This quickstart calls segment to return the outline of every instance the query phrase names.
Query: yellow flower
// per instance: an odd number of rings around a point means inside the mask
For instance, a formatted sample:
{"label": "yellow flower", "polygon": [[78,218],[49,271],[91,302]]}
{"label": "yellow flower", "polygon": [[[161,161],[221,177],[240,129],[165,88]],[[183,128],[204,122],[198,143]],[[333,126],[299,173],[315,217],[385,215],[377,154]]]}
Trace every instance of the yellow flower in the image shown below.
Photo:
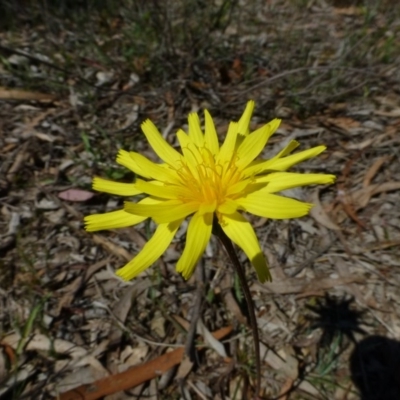
{"label": "yellow flower", "polygon": [[281,219],[303,217],[313,205],[275,194],[286,189],[313,184],[328,184],[334,182],[334,175],[284,172],[292,166],[317,155],[327,148],[321,145],[295,154],[290,154],[300,143],[292,141],[274,157],[268,160],[256,159],[264,148],[269,138],[279,128],[280,120],[276,119],[250,133],[249,126],[255,103],[249,100],[240,121],[230,123],[224,143],[220,146],[212,118],[208,111],[204,111],[205,125],[203,133],[198,115],[192,112],[188,118],[188,134],[181,130],[177,132],[181,153],[167,143],[151,121],[147,119],[142,125],[142,129],[149,143],[162,162],[154,163],[139,153],[120,150],[116,161],[138,175],[134,183],[119,183],[96,177],[93,182],[93,189],[122,196],[140,196],[141,200],[134,202],[125,202],[124,209],[103,214],[97,214],[85,217],[86,231],[92,231],[125,227],[135,225],[151,217],[158,225],[154,234],[136,257],[115,272],[124,279],[130,280],[152,265],[166,250],[184,219],[191,215],[187,231],[185,248],[175,268],[186,280],[190,277],[211,236],[214,217],[231,240],[243,250],[255,268],[260,282],[271,279],[266,260],[251,224],[246,219],[242,211],[266,218]]}

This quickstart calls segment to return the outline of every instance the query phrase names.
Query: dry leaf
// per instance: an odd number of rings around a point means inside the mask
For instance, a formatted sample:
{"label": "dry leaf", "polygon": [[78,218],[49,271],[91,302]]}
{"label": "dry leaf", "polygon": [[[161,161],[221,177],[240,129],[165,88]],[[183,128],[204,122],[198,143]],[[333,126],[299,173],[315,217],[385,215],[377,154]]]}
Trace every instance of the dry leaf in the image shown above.
{"label": "dry leaf", "polygon": [[33,133],[35,137],[36,137],[41,140],[53,143],[56,139],[56,137],[52,135],[45,133],[39,132],[35,130]]}
{"label": "dry leaf", "polygon": [[379,184],[373,184],[367,187],[351,192],[349,196],[350,196],[354,206],[357,210],[363,208],[368,204],[371,197],[377,194],[384,192],[394,191],[400,189],[400,182],[393,181],[387,182]]}
{"label": "dry leaf", "polygon": [[108,376],[109,375],[106,370],[102,371],[96,368],[91,365],[87,365],[77,368],[75,367],[73,371],[72,371],[67,374],[66,375],[64,371],[63,378],[59,381],[58,381],[54,388],[51,392],[57,398],[59,393],[67,391],[72,389],[80,385],[85,384],[89,384],[94,381]]}
{"label": "dry leaf", "polygon": [[353,128],[357,128],[360,126],[360,122],[349,117],[338,117],[336,118],[328,118],[327,121],[328,123],[338,127],[346,131]]}
{"label": "dry leaf", "polygon": [[164,338],[166,333],[165,332],[165,319],[162,314],[159,310],[157,310],[154,315],[153,319],[151,321],[150,326],[151,330],[155,332],[160,338]]}
{"label": "dry leaf", "polygon": [[281,400],[288,400],[288,397],[290,393],[291,388],[292,388],[295,381],[295,380],[289,377],[288,377],[282,386],[279,392],[278,397]]}
{"label": "dry leaf", "polygon": [[364,177],[362,185],[364,188],[369,186],[370,185],[372,180],[375,176],[384,163],[392,157],[386,156],[382,156],[375,160],[375,161],[371,167],[369,168]]}
{"label": "dry leaf", "polygon": [[[349,16],[354,16],[362,14],[363,10],[361,7],[354,6],[351,6],[347,7],[334,7],[333,9],[335,14]],[[351,4],[351,2],[348,2],[348,4]]]}
{"label": "dry leaf", "polygon": [[293,379],[291,380],[296,380],[298,376],[298,360],[287,352],[285,349],[281,349],[277,354],[270,350],[268,350],[265,360],[272,368],[283,373],[287,377]]}
{"label": "dry leaf", "polygon": [[201,319],[200,317],[197,323],[197,333],[203,337],[204,342],[217,352],[221,357],[226,358],[227,356],[225,349],[222,343],[215,338],[211,333],[205,326]]}
{"label": "dry leaf", "polygon": [[311,395],[315,398],[319,398],[320,397],[320,393],[319,390],[314,387],[310,382],[304,380],[299,384],[299,388],[303,391],[310,394]]}
{"label": "dry leaf", "polygon": [[178,371],[175,379],[178,381],[181,380],[185,379],[187,376],[191,371],[193,367],[194,363],[190,358],[189,356],[185,354],[178,369]]}
{"label": "dry leaf", "polygon": [[97,234],[93,234],[92,238],[95,243],[100,245],[104,247],[105,250],[127,261],[130,261],[133,257],[127,250],[120,246],[119,246],[108,240],[104,237]]}
{"label": "dry leaf", "polygon": [[111,82],[114,78],[114,72],[110,71],[100,71],[96,73],[96,80],[97,78],[96,86],[102,86],[107,84]]}
{"label": "dry leaf", "polygon": [[133,348],[131,346],[127,346],[121,353],[121,360],[123,360],[123,364],[119,366],[119,371],[117,372],[122,372],[126,370],[131,367],[138,365],[144,361],[146,357],[149,352],[149,347],[145,342],[140,342],[137,346]]}
{"label": "dry leaf", "polygon": [[337,279],[329,278],[316,279],[308,281],[304,279],[291,278],[281,281],[277,281],[262,284],[256,281],[251,287],[251,290],[258,290],[262,292],[280,294],[302,293],[308,291],[312,291],[325,290],[355,282],[364,282],[364,278],[355,276],[350,276],[346,277],[342,277]]}
{"label": "dry leaf", "polygon": [[50,101],[55,100],[56,96],[48,94],[28,91],[16,89],[8,89],[4,87],[0,87],[0,100],[27,100],[46,101]]}
{"label": "dry leaf", "polygon": [[225,273],[223,278],[221,282],[221,290],[223,294],[223,298],[227,308],[242,325],[247,325],[247,319],[243,314],[231,290],[232,288],[232,274]]}
{"label": "dry leaf", "polygon": [[[110,376],[99,380],[89,385],[80,386],[72,390],[59,395],[59,400],[75,400],[79,398],[81,400],[95,400],[107,395],[132,388],[142,383],[161,375],[169,370],[176,365],[181,362],[185,349],[181,347],[145,363],[121,373]],[[233,327],[229,326],[212,333],[216,339],[221,339],[231,333]]]}
{"label": "dry leaf", "polygon": [[8,391],[8,390],[21,382],[26,382],[28,378],[32,375],[37,372],[35,367],[31,364],[26,364],[20,368],[15,372],[14,372],[8,380],[4,382],[1,382],[0,392],[0,396]]}
{"label": "dry leaf", "polygon": [[324,209],[320,202],[319,197],[319,190],[315,190],[312,195],[311,200],[311,201],[314,205],[310,211],[310,216],[312,217],[319,223],[323,226],[329,229],[334,230],[340,230],[340,227],[332,221]]}
{"label": "dry leaf", "polygon": [[400,108],[397,108],[390,111],[388,111],[378,110],[374,111],[374,114],[377,115],[392,118],[396,118],[400,117]]}
{"label": "dry leaf", "polygon": [[51,200],[44,198],[37,202],[35,202],[35,206],[37,209],[48,210],[55,210],[59,208],[59,204],[58,204],[52,200]]}
{"label": "dry leaf", "polygon": [[63,200],[65,200],[73,202],[81,202],[86,201],[90,199],[94,196],[94,193],[86,190],[72,188],[58,193],[58,197]]}

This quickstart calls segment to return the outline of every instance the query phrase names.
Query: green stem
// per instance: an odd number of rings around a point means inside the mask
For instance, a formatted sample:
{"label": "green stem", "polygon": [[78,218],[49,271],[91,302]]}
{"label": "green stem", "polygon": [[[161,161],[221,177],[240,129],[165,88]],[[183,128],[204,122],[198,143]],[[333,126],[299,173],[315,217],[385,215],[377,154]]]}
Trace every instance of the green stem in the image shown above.
{"label": "green stem", "polygon": [[213,232],[215,236],[217,236],[225,248],[236,270],[242,287],[248,310],[250,326],[251,327],[254,344],[255,355],[256,373],[257,377],[256,382],[256,398],[260,395],[261,381],[261,365],[260,350],[259,346],[260,342],[254,304],[251,295],[244,269],[239,260],[232,243],[219,224],[217,219],[214,217],[213,228]]}

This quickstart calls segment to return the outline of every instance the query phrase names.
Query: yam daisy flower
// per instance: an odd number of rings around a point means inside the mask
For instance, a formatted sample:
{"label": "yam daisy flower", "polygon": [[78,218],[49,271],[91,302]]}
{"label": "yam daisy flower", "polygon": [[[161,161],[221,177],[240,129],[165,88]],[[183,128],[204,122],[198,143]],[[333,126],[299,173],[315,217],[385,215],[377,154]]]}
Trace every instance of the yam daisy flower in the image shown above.
{"label": "yam daisy flower", "polygon": [[123,209],[111,212],[85,216],[86,231],[93,231],[134,226],[150,217],[158,226],[154,234],[136,257],[115,272],[126,281],[132,279],[149,267],[164,253],[185,218],[190,217],[187,231],[185,248],[175,268],[186,280],[191,276],[198,261],[202,255],[211,236],[214,217],[229,238],[244,251],[254,267],[261,282],[271,279],[266,260],[253,228],[246,218],[243,212],[266,218],[281,219],[303,217],[313,205],[276,194],[286,189],[313,184],[328,184],[334,182],[334,175],[285,172],[292,166],[320,154],[327,148],[322,145],[291,155],[300,143],[292,140],[285,148],[272,158],[267,160],[257,158],[264,148],[269,138],[279,128],[280,120],[275,119],[253,132],[249,130],[250,120],[256,103],[249,101],[239,121],[230,123],[224,142],[220,146],[212,117],[206,109],[204,113],[204,132],[197,113],[188,114],[188,133],[178,129],[177,136],[181,151],[176,150],[165,140],[152,122],[148,119],[140,126],[150,145],[162,162],[154,163],[139,153],[120,150],[116,162],[135,173],[137,179],[132,183],[119,183],[95,177],[92,184],[95,190],[122,196],[139,196],[139,202],[126,201]]}

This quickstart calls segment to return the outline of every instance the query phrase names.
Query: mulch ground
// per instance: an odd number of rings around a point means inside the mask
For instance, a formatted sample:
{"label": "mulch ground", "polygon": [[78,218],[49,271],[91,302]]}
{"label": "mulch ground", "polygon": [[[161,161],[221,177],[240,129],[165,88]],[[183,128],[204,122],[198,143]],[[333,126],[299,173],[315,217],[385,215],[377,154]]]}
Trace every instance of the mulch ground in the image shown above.
{"label": "mulch ground", "polygon": [[184,245],[185,231],[180,231],[163,258],[134,281],[126,283],[116,278],[112,272],[138,253],[155,229],[151,222],[133,228],[87,234],[83,229],[82,216],[121,208],[123,199],[91,191],[91,178],[96,175],[120,181],[133,180],[132,174],[114,163],[119,148],[138,151],[155,160],[140,131],[140,123],[150,117],[170,143],[176,144],[175,131],[186,124],[187,113],[207,108],[214,116],[219,135],[223,138],[229,121],[238,119],[248,99],[255,99],[254,128],[278,116],[283,122],[262,155],[272,156],[290,140],[297,139],[303,149],[324,143],[329,149],[317,158],[300,164],[298,171],[332,173],[338,177],[335,186],[294,189],[289,195],[316,204],[308,217],[291,221],[251,220],[270,263],[273,283],[259,284],[254,272],[242,255],[256,308],[262,357],[262,396],[269,399],[399,399],[400,343],[400,190],[400,6],[387,7],[384,2],[273,1],[217,2],[207,5],[196,2],[104,2],[97,7],[90,3],[5,2],[0,39],[0,397],[7,399],[251,399],[255,381],[254,350],[242,292],[226,254],[213,238],[195,274],[187,283],[173,270]]}

